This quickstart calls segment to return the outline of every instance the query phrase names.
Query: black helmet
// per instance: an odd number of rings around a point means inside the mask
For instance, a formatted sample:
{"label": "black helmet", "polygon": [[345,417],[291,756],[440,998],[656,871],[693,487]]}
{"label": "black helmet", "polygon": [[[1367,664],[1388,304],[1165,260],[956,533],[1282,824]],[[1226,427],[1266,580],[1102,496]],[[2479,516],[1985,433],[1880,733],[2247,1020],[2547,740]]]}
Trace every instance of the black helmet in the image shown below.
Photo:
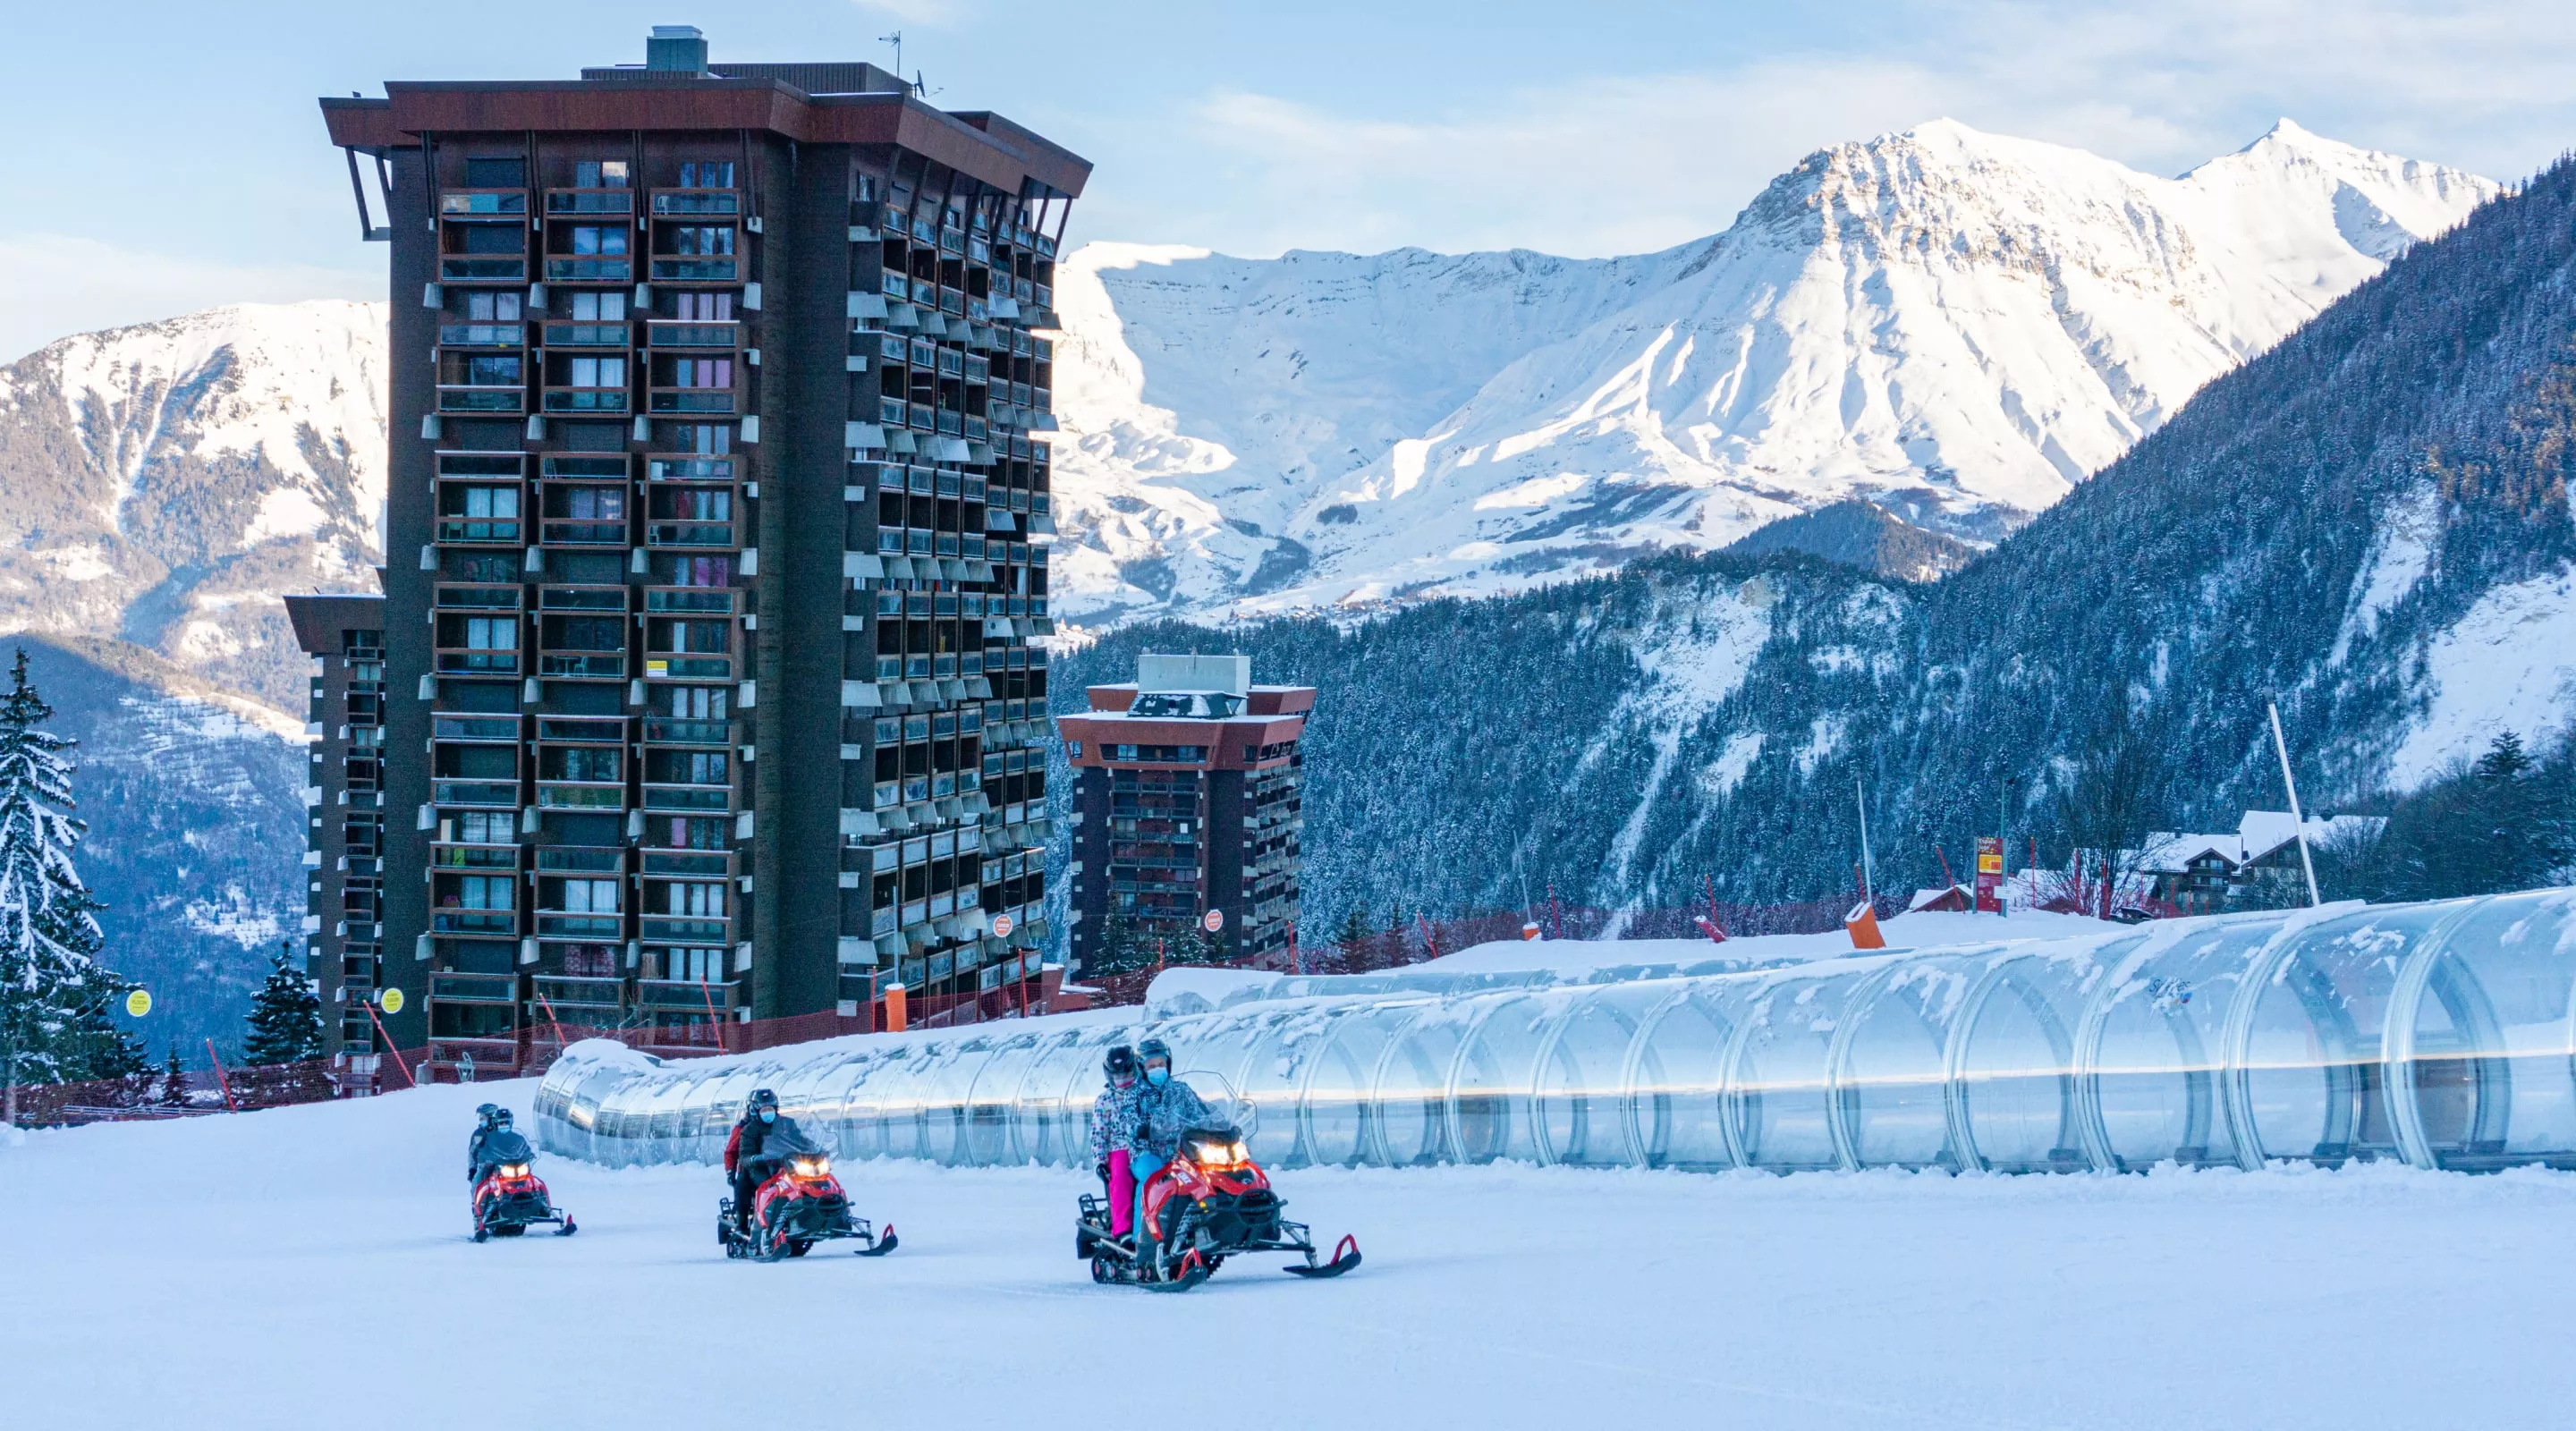
{"label": "black helmet", "polygon": [[504,1107],[496,1107],[491,1115],[491,1122],[495,1128],[506,1128],[512,1124],[513,1116],[510,1109]]}
{"label": "black helmet", "polygon": [[748,1100],[748,1109],[755,1112],[764,1109],[776,1109],[779,1101],[774,1091],[766,1088],[753,1091]]}
{"label": "black helmet", "polygon": [[479,1125],[488,1128],[495,1124],[496,1118],[502,1111],[494,1104],[488,1102],[478,1106],[476,1111]]}
{"label": "black helmet", "polygon": [[1165,1042],[1158,1038],[1146,1038],[1137,1047],[1137,1058],[1140,1065],[1160,1057],[1168,1066],[1172,1061],[1171,1050]]}
{"label": "black helmet", "polygon": [[1132,1048],[1124,1044],[1110,1047],[1105,1056],[1104,1067],[1107,1074],[1114,1078],[1134,1076],[1138,1070],[1138,1061]]}

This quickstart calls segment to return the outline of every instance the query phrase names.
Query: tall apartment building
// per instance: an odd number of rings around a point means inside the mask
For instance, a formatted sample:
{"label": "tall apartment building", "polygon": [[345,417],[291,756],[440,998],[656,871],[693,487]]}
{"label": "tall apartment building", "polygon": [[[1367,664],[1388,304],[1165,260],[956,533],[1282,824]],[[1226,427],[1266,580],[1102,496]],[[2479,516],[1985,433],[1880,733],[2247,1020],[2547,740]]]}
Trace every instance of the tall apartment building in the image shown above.
{"label": "tall apartment building", "polygon": [[899,980],[919,1011],[968,1019],[1034,984],[1042,926],[1043,765],[1047,568],[1052,297],[1056,243],[1089,164],[995,113],[935,109],[869,64],[712,64],[695,29],[658,27],[643,65],[586,69],[577,81],[388,83],[386,99],[322,99],[332,142],[347,151],[364,233],[392,245],[383,976],[412,995],[393,1038],[431,1044],[431,1073],[512,1065],[542,1023],[642,1026],[673,1048],[712,1044],[716,1022],[800,1018],[799,1034],[867,1028],[873,1002]]}
{"label": "tall apartment building", "polygon": [[1088,687],[1088,713],[1057,718],[1076,785],[1070,900],[1072,967],[1093,969],[1152,957],[1150,951],[1194,930],[1224,958],[1250,957],[1287,949],[1298,917],[1302,828],[1302,736],[1315,688],[1251,685],[1249,657],[1143,655],[1136,683]]}
{"label": "tall apartment building", "polygon": [[307,973],[316,981],[324,1012],[324,1044],[336,1081],[346,1090],[373,1090],[381,1051],[369,1006],[380,986],[383,949],[384,865],[385,603],[379,595],[289,595],[284,601],[300,646],[312,659],[306,731],[311,738],[305,796],[309,820],[304,858],[309,898],[303,924]]}

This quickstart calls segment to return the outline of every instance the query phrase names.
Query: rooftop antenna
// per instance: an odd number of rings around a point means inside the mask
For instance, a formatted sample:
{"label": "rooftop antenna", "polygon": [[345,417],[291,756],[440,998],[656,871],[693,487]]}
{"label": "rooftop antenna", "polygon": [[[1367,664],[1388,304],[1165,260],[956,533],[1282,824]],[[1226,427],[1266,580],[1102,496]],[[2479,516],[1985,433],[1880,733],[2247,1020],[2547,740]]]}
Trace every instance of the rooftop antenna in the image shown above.
{"label": "rooftop antenna", "polygon": [[895,60],[894,68],[895,76],[900,80],[901,62],[901,52],[903,41],[903,33],[898,29],[889,35],[879,37],[880,43],[888,43],[893,47]]}
{"label": "rooftop antenna", "polygon": [[2304,828],[2304,818],[2299,803],[2276,702],[2267,702],[2267,709],[2290,805],[2311,907],[2320,905],[2321,901]]}

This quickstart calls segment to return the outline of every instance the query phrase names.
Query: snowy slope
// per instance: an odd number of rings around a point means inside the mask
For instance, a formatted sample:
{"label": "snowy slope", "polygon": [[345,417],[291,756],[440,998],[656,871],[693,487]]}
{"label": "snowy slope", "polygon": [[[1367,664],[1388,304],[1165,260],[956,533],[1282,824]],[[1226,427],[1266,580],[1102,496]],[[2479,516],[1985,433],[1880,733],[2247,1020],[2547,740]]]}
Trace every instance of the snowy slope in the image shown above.
{"label": "snowy slope", "polygon": [[382,304],[317,302],[221,308],[162,322],[64,338],[0,371],[0,476],[11,496],[0,508],[0,628],[79,636],[117,635],[225,688],[290,711],[300,708],[304,666],[276,596],[287,591],[372,589],[380,547],[375,527],[384,493],[385,314]]}
{"label": "snowy slope", "polygon": [[1081,620],[1140,609],[1250,612],[1506,587],[1614,566],[1647,548],[1723,546],[1767,521],[1858,495],[1925,525],[1988,540],[2044,508],[2156,427],[2205,382],[2274,343],[2419,238],[2443,231],[2498,190],[2486,179],[2323,140],[2286,121],[2245,149],[2168,180],[2067,148],[1983,134],[1949,120],[1820,152],[1774,182],[1722,236],[1646,258],[1585,264],[1526,255],[1291,255],[1271,263],[1097,244],[1067,264],[1059,405],[1069,434],[1057,484],[1074,538],[1059,605]]}
{"label": "snowy slope", "polygon": [[[2555,1424],[2576,1388],[2559,1329],[2576,1317],[2576,1290],[2550,1270],[2576,1257],[2576,1177],[2527,1171],[2482,1178],[2387,1169],[2096,1177],[1599,1174],[1514,1167],[1288,1174],[1282,1192],[1317,1228],[1355,1231],[1369,1258],[1350,1278],[1313,1286],[1241,1265],[1181,1298],[1093,1287],[1071,1253],[1067,1211],[1089,1178],[1042,1170],[953,1172],[911,1163],[842,1165],[859,1210],[899,1226],[903,1248],[878,1262],[827,1253],[769,1267],[725,1262],[710,1229],[719,1176],[698,1166],[612,1172],[549,1158],[538,1169],[582,1224],[578,1236],[473,1245],[464,1235],[463,1143],[478,1101],[529,1108],[530,1083],[443,1088],[279,1112],[32,1135],[0,1150],[0,1329],[10,1352],[0,1400],[10,1424],[68,1430],[176,1425],[215,1431],[445,1431],[497,1423],[575,1427],[741,1424],[1084,1428],[1166,1407],[1240,1427],[1718,1425],[1776,1428],[2264,1426],[2334,1429]],[[1151,1365],[1117,1374],[1118,1348],[1152,1347]]]}

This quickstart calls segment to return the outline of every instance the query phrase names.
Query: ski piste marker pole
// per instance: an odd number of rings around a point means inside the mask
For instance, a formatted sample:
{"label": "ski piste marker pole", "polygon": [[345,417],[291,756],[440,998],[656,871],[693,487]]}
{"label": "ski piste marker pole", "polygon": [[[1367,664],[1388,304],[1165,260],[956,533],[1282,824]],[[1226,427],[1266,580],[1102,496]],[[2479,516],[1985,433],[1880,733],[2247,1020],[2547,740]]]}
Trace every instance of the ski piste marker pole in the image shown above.
{"label": "ski piste marker pole", "polygon": [[546,1012],[548,1020],[554,1031],[557,1042],[559,1059],[566,1045],[560,1022],[551,1006],[550,1000],[540,991],[537,999]]}
{"label": "ski piste marker pole", "polygon": [[387,1050],[396,1060],[398,1068],[403,1072],[407,1087],[417,1088],[416,1078],[411,1074],[405,1061],[382,1023],[374,1003],[368,1001],[365,1006]]}
{"label": "ski piste marker pole", "polygon": [[225,1071],[209,1037],[205,1042],[208,1053],[218,1080],[219,1087],[227,1104],[228,1111],[235,1112],[240,1111],[231,1089]]}
{"label": "ski piste marker pole", "polygon": [[703,973],[700,979],[702,995],[711,1025],[717,1037],[720,1053],[729,1053],[724,1026],[713,1005],[711,989]]}

